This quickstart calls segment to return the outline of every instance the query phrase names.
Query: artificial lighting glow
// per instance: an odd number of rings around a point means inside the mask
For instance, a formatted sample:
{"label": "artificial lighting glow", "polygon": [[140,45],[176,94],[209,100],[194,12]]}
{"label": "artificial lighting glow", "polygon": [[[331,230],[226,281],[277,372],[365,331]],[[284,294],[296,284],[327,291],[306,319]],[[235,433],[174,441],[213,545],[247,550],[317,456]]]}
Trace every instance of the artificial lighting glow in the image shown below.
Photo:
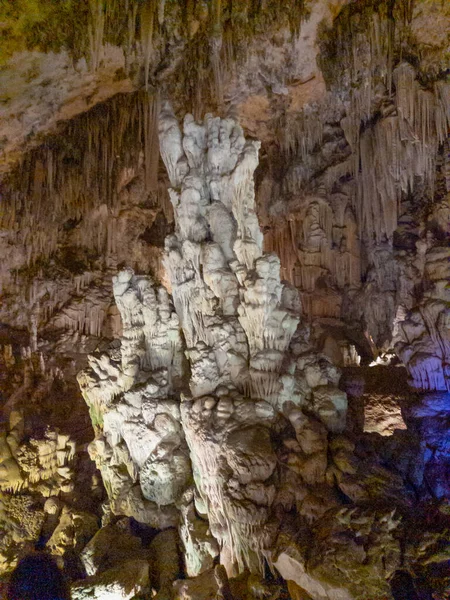
{"label": "artificial lighting glow", "polygon": [[380,355],[373,361],[369,364],[370,367],[377,366],[387,366],[391,365],[392,361],[396,357],[395,353],[385,353],[381,355]]}

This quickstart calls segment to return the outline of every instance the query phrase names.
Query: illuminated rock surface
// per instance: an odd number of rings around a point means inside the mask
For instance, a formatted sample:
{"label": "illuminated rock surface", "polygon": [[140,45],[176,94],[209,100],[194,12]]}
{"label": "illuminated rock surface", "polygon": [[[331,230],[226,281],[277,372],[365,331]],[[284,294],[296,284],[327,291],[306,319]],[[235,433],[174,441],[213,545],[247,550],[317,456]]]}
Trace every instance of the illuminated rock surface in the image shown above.
{"label": "illuminated rock surface", "polygon": [[5,578],[22,555],[38,547],[54,554],[67,572],[75,598],[243,598],[343,600],[442,598],[448,593],[450,354],[450,160],[449,7],[434,0],[329,3],[325,0],[275,2],[187,1],[52,3],[52,8],[23,0],[0,10],[0,256],[0,576]]}

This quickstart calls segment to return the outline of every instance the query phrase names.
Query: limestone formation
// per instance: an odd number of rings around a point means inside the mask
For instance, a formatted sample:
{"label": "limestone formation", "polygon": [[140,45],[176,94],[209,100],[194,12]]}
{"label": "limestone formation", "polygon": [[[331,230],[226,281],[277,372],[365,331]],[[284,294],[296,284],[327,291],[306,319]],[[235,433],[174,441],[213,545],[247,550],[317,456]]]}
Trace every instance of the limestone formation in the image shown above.
{"label": "limestone formation", "polygon": [[[19,375],[12,392],[4,406],[4,415],[7,419],[3,424],[1,435],[0,480],[1,498],[0,525],[2,532],[1,551],[2,571],[9,571],[22,554],[37,544],[44,546],[54,554],[64,558],[67,552],[79,552],[98,528],[97,517],[87,510],[77,507],[81,480],[75,470],[80,465],[75,437],[61,419],[61,406],[52,406],[49,400],[61,386],[61,373],[45,364],[42,354],[33,353],[30,348],[23,348],[22,357],[10,362],[9,367]],[[71,400],[70,395],[66,399],[69,408]],[[88,500],[83,508],[90,506]]]}
{"label": "limestone formation", "polygon": [[180,497],[190,480],[190,465],[185,442],[180,425],[179,403],[173,395],[181,375],[182,359],[178,318],[171,308],[167,293],[163,287],[155,288],[149,278],[135,276],[131,270],[124,270],[114,280],[114,293],[122,316],[123,334],[120,349],[98,357],[90,356],[90,369],[80,374],[78,379],[97,431],[96,439],[90,444],[90,453],[101,472],[113,513],[130,516],[147,521],[154,512],[153,526],[162,525],[157,516],[161,513],[162,523],[176,524],[170,508]]}
{"label": "limestone formation", "polygon": [[99,575],[89,577],[73,584],[71,588],[71,596],[76,600],[82,600],[86,598],[104,598],[110,600],[129,600],[139,594],[144,593],[148,590],[149,584],[148,563],[144,560],[129,561],[118,567],[112,568]]}
{"label": "limestone formation", "polygon": [[[313,597],[353,599],[389,593],[389,580],[400,562],[397,558],[386,571],[382,547],[400,553],[396,537],[389,532],[400,523],[387,513],[359,507],[391,504],[406,512],[415,504],[405,479],[414,475],[402,449],[396,456],[406,468],[399,473],[391,459],[367,458],[368,444],[342,432],[346,429],[346,394],[338,389],[339,372],[324,355],[315,350],[307,328],[301,321],[301,306],[294,288],[280,281],[278,258],[262,250],[262,239],[254,211],[253,172],[257,163],[257,146],[245,140],[237,122],[206,117],[203,125],[186,116],[182,131],[166,103],[160,117],[161,150],[173,187],[169,192],[174,206],[175,232],[166,239],[166,264],[173,297],[173,308],[166,293],[146,278],[124,269],[114,280],[114,292],[124,327],[120,345],[90,360],[90,368],[78,377],[98,433],[90,451],[102,473],[112,514],[130,516],[160,529],[178,523],[187,576],[204,577],[218,558],[231,577],[247,569],[258,574],[266,561]],[[329,534],[327,522],[341,522],[353,532],[385,518],[387,530],[376,528],[359,559],[338,550],[341,533]],[[334,578],[329,570],[322,568],[321,557],[326,548],[344,578]],[[306,536],[301,542],[294,542],[296,529]],[[417,489],[422,489],[423,476],[415,474]],[[295,577],[288,571],[295,553]]]}
{"label": "limestone formation", "polygon": [[450,163],[449,4],[438,0],[379,0],[372,2],[277,0],[129,0],[39,3],[22,0],[0,8],[0,406],[0,590],[20,557],[35,550],[53,554],[68,576],[74,598],[102,598],[322,600],[389,600],[448,597],[450,331],[449,323]]}
{"label": "limestone formation", "polygon": [[[182,133],[167,105],[162,111],[160,128],[161,150],[173,188],[170,192],[176,223],[175,234],[166,241],[167,265],[174,301],[187,346],[186,353],[191,365],[190,387],[192,398],[185,398],[181,405],[182,424],[190,450],[195,482],[214,537],[219,541],[222,561],[230,574],[241,571],[246,565],[251,570],[259,570],[265,549],[273,543],[277,527],[273,512],[276,491],[274,482],[277,460],[271,432],[281,410],[287,418],[295,409],[308,421],[298,407],[310,407],[331,431],[341,430],[345,424],[346,397],[335,388],[337,379],[327,361],[310,351],[292,355],[290,345],[301,316],[299,300],[294,289],[280,282],[279,261],[275,255],[263,253],[262,237],[255,213],[253,173],[257,165],[258,144],[245,141],[241,127],[231,119],[224,120],[206,116],[203,125],[196,124],[190,115],[185,118]],[[325,452],[326,442],[318,450]]]}

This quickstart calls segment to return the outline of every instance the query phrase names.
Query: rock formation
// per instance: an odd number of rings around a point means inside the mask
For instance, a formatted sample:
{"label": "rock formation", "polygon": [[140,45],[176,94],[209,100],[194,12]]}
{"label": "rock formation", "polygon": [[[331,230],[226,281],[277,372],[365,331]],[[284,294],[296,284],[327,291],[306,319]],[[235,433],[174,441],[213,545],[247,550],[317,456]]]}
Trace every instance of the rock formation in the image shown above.
{"label": "rock formation", "polygon": [[121,347],[112,353],[89,357],[90,368],[78,376],[83,395],[86,400],[97,435],[88,451],[102,474],[113,514],[126,514],[155,527],[160,525],[159,514],[162,510],[164,524],[177,524],[169,508],[181,495],[189,480],[190,465],[184,438],[180,431],[180,405],[171,397],[181,376],[182,360],[180,335],[178,318],[171,308],[167,292],[163,287],[155,288],[147,277],[136,277],[129,268],[114,278],[114,294],[122,316],[123,332]]}
{"label": "rock formation", "polygon": [[[166,239],[165,261],[173,297],[172,307],[165,291],[127,269],[114,278],[114,293],[124,326],[120,349],[90,359],[90,368],[78,377],[98,432],[90,451],[101,471],[113,514],[131,516],[158,528],[178,523],[188,574],[196,577],[212,568],[216,555],[232,577],[245,570],[262,574],[266,562],[315,598],[359,598],[389,594],[389,579],[402,564],[402,550],[397,540],[415,500],[406,483],[411,471],[400,472],[392,462],[368,459],[357,437],[345,433],[347,396],[338,389],[339,372],[324,355],[318,354],[308,340],[307,328],[301,324],[301,306],[295,288],[280,282],[278,257],[263,252],[262,238],[255,214],[253,174],[257,164],[258,144],[246,141],[236,121],[206,116],[203,124],[197,124],[189,114],[185,119],[182,132],[168,105],[163,106],[160,118],[160,148],[172,186],[170,193],[175,215],[175,232]],[[369,538],[358,554],[348,546],[343,554],[337,541],[341,535]],[[418,568],[421,536],[408,542],[410,568]],[[443,543],[438,535],[431,547],[436,550]],[[415,483],[419,491],[423,480],[417,475]],[[379,509],[366,508],[367,502],[374,502]],[[330,565],[335,563],[338,575],[333,576]],[[322,556],[330,554],[325,569]],[[306,538],[296,541],[300,531]]]}
{"label": "rock formation", "polygon": [[33,550],[53,553],[69,577],[74,598],[243,599],[393,600],[448,597],[450,328],[449,324],[450,236],[450,118],[449,49],[450,8],[439,0],[287,1],[227,0],[122,0],[48,4],[24,0],[0,6],[0,383],[0,588],[21,556]]}

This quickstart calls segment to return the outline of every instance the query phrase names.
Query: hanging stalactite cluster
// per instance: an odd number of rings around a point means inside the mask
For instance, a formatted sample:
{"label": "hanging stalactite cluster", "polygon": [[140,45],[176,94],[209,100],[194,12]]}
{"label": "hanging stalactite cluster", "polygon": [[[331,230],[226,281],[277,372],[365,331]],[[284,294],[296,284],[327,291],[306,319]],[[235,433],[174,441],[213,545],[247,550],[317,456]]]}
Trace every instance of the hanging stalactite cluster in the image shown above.
{"label": "hanging stalactite cluster", "polygon": [[108,242],[107,215],[117,209],[118,193],[124,177],[130,169],[135,171],[142,163],[147,193],[157,189],[157,175],[159,156],[156,122],[158,101],[146,91],[131,94],[121,94],[68,122],[59,133],[46,139],[42,145],[26,153],[17,167],[2,184],[2,201],[0,207],[0,228],[15,232],[15,241],[26,247],[28,265],[50,256],[57,248],[58,240],[62,231],[74,229],[93,210],[97,211],[89,223],[83,223],[83,239],[79,244],[97,252],[106,251]]}
{"label": "hanging stalactite cluster", "polygon": [[86,3],[53,1],[50,6],[38,7],[33,0],[20,0],[10,9],[0,8],[1,31],[3,48],[0,54],[0,63],[5,63],[14,51],[26,48],[44,51],[68,51],[74,62],[84,57],[89,68],[94,72],[100,69],[107,45],[120,47],[124,54],[125,74],[131,77],[140,73],[139,82],[146,87],[157,82],[159,67],[167,62],[167,52],[182,50],[182,59],[175,75],[176,84],[181,87],[184,99],[197,114],[203,113],[205,106],[221,107],[223,102],[224,80],[236,61],[243,61],[252,38],[280,28],[289,28],[293,35],[298,34],[301,22],[306,14],[306,0],[285,0],[282,11],[278,0],[178,0],[90,0]]}
{"label": "hanging stalactite cluster", "polygon": [[413,44],[405,51],[408,26],[411,20],[411,3],[398,0],[393,2],[379,1],[362,6],[353,5],[341,13],[334,26],[333,36],[323,36],[321,66],[331,90],[345,83],[350,91],[345,118],[340,122],[352,151],[351,172],[356,181],[354,207],[357,214],[361,235],[369,244],[391,239],[397,226],[399,205],[405,196],[412,192],[416,178],[421,180],[428,195],[432,198],[438,148],[445,140],[450,127],[450,86],[444,74],[436,76],[434,81],[425,81],[421,74],[419,57],[411,55]]}
{"label": "hanging stalactite cluster", "polygon": [[[381,244],[392,245],[405,202],[419,192],[424,204],[432,202],[436,194],[436,171],[450,127],[450,83],[446,74],[435,67],[433,77],[425,74],[410,30],[413,8],[409,2],[377,0],[363,3],[351,3],[340,12],[331,29],[322,31],[319,37],[321,50],[319,60],[329,91],[321,101],[307,105],[299,112],[285,110],[275,123],[280,158],[275,163],[280,165],[275,184],[270,184],[271,175],[258,191],[258,201],[266,215],[265,248],[279,253],[283,275],[300,289],[304,308],[308,315],[340,317],[342,295],[355,292],[361,285],[361,278],[374,260],[374,250]],[[325,226],[319,209],[316,216],[312,208],[318,203],[328,208],[333,227]]]}
{"label": "hanging stalactite cluster", "polygon": [[[370,244],[391,239],[396,228],[400,203],[413,189],[416,179],[422,181],[427,194],[433,196],[436,161],[439,147],[444,143],[450,127],[450,85],[444,74],[427,83],[426,88],[419,68],[404,60],[404,39],[410,11],[406,10],[403,1],[391,3],[382,1],[351,5],[341,12],[333,27],[332,34],[323,34],[320,61],[330,92],[321,104],[307,107],[297,115],[282,118],[278,126],[280,147],[289,165],[293,157],[301,162],[284,186],[291,193],[304,193],[310,172],[309,164],[311,155],[323,142],[324,123],[340,123],[352,153],[350,160],[327,174],[341,177],[351,175],[355,180],[353,207],[356,213],[361,236]],[[334,94],[344,83],[348,91],[347,98]]]}
{"label": "hanging stalactite cluster", "polygon": [[[37,6],[34,0],[19,0],[9,7],[0,7],[2,50],[0,62],[4,62],[15,50],[67,51],[75,63],[83,57],[92,72],[101,69],[107,45],[122,47],[126,75],[136,77],[138,86],[151,94],[154,89],[168,86],[173,96],[183,98],[184,110],[192,110],[198,117],[209,110],[220,110],[224,97],[225,78],[231,74],[233,64],[244,59],[252,38],[283,27],[296,34],[306,13],[304,0],[288,0],[280,14],[278,1],[241,0],[181,1],[175,0],[91,0],[87,3],[52,1],[51,6]],[[10,243],[25,245],[27,267],[43,263],[57,248],[60,229],[79,230],[82,237],[78,242],[99,254],[111,245],[112,233],[107,231],[105,214],[114,210],[118,186],[127,170],[138,165],[142,150],[146,189],[155,189],[158,150],[155,123],[158,106],[151,95],[141,92],[128,97],[120,95],[73,120],[35,149],[25,154],[20,163],[2,182],[0,210],[0,226],[9,232]],[[166,55],[173,59],[181,50],[182,58],[168,76],[160,74]],[[96,212],[88,227],[77,227],[81,220],[95,207]]]}

